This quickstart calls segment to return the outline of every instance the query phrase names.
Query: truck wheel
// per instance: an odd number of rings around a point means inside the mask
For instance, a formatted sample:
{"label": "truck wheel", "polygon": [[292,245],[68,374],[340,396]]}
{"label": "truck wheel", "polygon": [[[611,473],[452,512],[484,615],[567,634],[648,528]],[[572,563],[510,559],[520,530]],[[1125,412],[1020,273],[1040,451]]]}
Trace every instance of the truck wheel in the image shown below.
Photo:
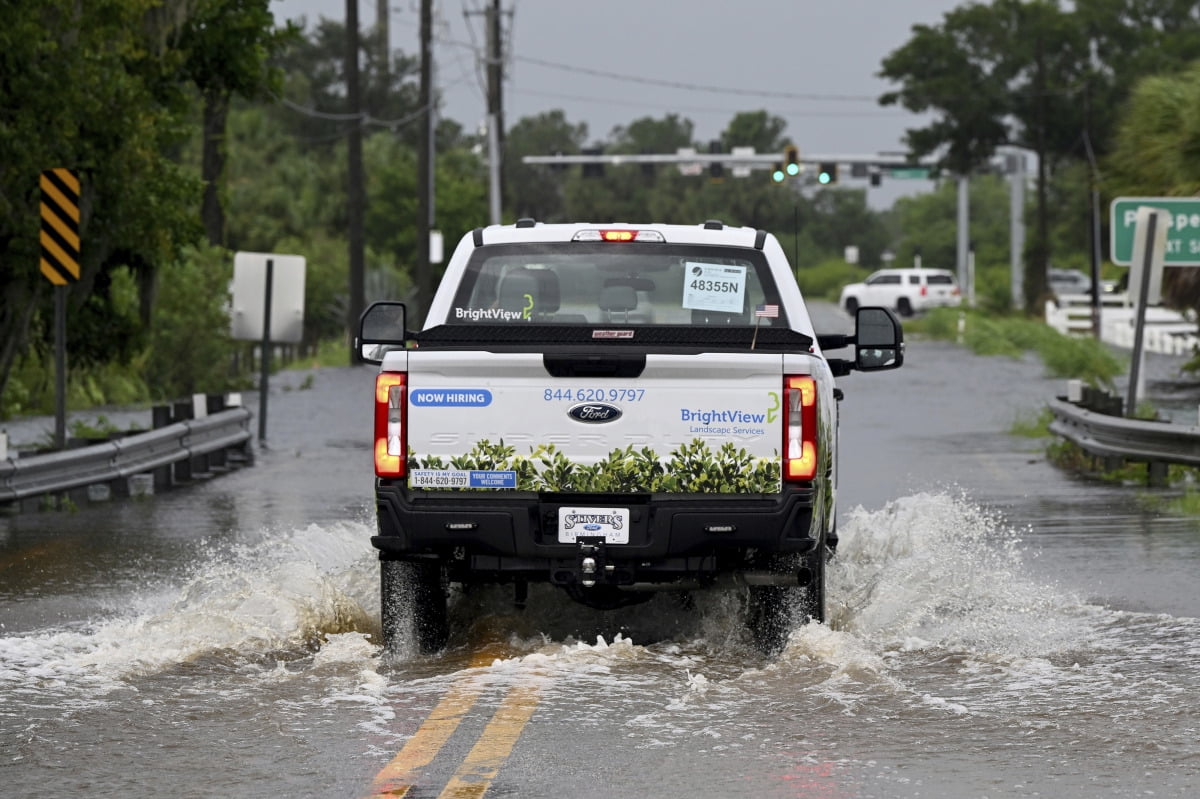
{"label": "truck wheel", "polygon": [[[755,647],[768,656],[778,654],[783,648],[793,627],[811,620],[821,622],[825,621],[825,546],[804,560],[811,572],[811,582],[805,587],[754,586],[748,588],[747,621]],[[781,562],[773,565],[781,572],[795,567],[784,568]]]}
{"label": "truck wheel", "polygon": [[799,610],[799,617],[802,622],[810,620],[823,623],[826,619],[825,612],[825,584],[826,562],[828,553],[826,547],[822,546],[810,556],[807,563],[812,575],[812,579],[808,586],[796,589],[800,593]]}
{"label": "truck wheel", "polygon": [[897,310],[900,316],[906,318],[914,315],[913,307],[909,299],[905,297],[901,297],[897,303]]}
{"label": "truck wheel", "polygon": [[771,586],[753,586],[748,589],[747,618],[748,625],[755,648],[765,655],[774,655],[779,653],[785,645],[792,626],[794,603],[794,592],[800,589]]}
{"label": "truck wheel", "polygon": [[384,560],[381,564],[381,614],[383,645],[387,652],[394,653],[414,649],[422,654],[436,653],[445,646],[449,635],[446,592],[443,584],[441,564],[435,562],[419,562]]}
{"label": "truck wheel", "polygon": [[844,306],[845,310],[849,315],[854,316],[859,306],[858,300],[852,297],[846,299]]}

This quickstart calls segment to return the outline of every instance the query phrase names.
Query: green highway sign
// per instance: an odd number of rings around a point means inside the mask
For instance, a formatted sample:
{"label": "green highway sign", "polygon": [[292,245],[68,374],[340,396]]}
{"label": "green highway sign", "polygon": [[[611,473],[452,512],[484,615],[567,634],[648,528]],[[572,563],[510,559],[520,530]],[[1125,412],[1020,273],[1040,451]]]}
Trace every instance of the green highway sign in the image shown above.
{"label": "green highway sign", "polygon": [[1133,255],[1133,247],[1137,210],[1141,205],[1164,209],[1170,216],[1168,226],[1164,266],[1200,266],[1200,198],[1190,197],[1122,197],[1112,200],[1110,217],[1110,258],[1114,263],[1125,266],[1130,265]]}
{"label": "green highway sign", "polygon": [[928,179],[930,171],[929,168],[919,167],[913,168],[892,168],[888,170],[888,177],[902,179]]}

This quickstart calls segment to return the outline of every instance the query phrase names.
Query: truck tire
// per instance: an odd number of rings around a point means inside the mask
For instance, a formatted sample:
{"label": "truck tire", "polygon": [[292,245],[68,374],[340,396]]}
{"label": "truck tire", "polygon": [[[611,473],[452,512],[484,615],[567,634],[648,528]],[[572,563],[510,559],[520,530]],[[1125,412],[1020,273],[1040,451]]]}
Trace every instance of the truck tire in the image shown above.
{"label": "truck tire", "polygon": [[844,307],[845,310],[849,315],[854,316],[859,306],[859,302],[855,297],[850,297],[845,300]]}
{"label": "truck tire", "polygon": [[441,565],[435,561],[426,562],[381,560],[381,623],[384,649],[393,654],[414,649],[421,654],[433,654],[444,648],[449,636],[447,601]]}
{"label": "truck tire", "polygon": [[[812,621],[821,622],[825,621],[825,546],[820,547],[803,561],[812,575],[808,585],[803,587],[755,586],[748,587],[747,621],[753,643],[758,650],[768,656],[777,654],[783,649],[794,626]],[[795,569],[781,560],[773,563],[773,570],[785,571]]]}
{"label": "truck tire", "polygon": [[906,297],[901,297],[897,303],[897,311],[900,316],[906,318],[912,317],[914,314],[914,310],[911,301]]}
{"label": "truck tire", "polygon": [[800,593],[798,613],[801,622],[813,621],[822,623],[826,621],[825,605],[826,563],[829,552],[826,547],[822,546],[808,558],[808,566],[812,575],[812,579],[808,586],[796,589]]}

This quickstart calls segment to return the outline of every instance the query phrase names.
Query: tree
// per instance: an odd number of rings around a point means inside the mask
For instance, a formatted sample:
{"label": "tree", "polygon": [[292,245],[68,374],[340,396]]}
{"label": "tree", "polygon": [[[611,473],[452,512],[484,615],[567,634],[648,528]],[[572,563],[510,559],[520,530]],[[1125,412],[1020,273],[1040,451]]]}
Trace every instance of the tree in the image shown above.
{"label": "tree", "polygon": [[[199,182],[165,154],[180,142],[187,105],[184,87],[174,79],[180,55],[171,45],[188,5],[180,0],[150,9],[140,1],[108,0],[79,4],[70,0],[9,0],[0,32],[0,396],[4,393],[15,360],[45,328],[35,325],[48,316],[50,285],[38,272],[39,172],[56,166],[77,169],[81,180],[81,280],[68,288],[68,307],[78,310],[99,286],[103,302],[104,281],[96,280],[101,272],[129,264],[144,278],[156,264],[170,259],[198,232],[195,213],[199,196]],[[104,339],[104,331],[72,324],[67,336]]]}
{"label": "tree", "polygon": [[290,23],[277,30],[266,0],[205,0],[197,4],[183,26],[179,38],[179,47],[184,56],[182,75],[197,86],[203,102],[203,151],[201,175],[204,185],[201,216],[209,242],[220,247],[225,244],[225,225],[220,192],[226,158],[225,132],[230,100],[235,96],[251,99],[271,99],[277,97],[282,87],[282,71],[269,63],[284,47],[298,38],[299,30]]}
{"label": "tree", "polygon": [[884,59],[880,76],[900,83],[902,87],[879,98],[883,105],[900,103],[913,112],[937,111],[941,116],[928,127],[907,131],[906,142],[914,158],[937,155],[939,166],[955,175],[971,175],[987,163],[1001,144],[1015,144],[1034,150],[1038,171],[1036,195],[1036,229],[1030,245],[1024,279],[1026,310],[1035,310],[1046,291],[1046,271],[1050,255],[1047,213],[1047,180],[1058,157],[1072,150],[1084,125],[1077,105],[1063,100],[1072,96],[1088,68],[1090,54],[1081,28],[1052,0],[998,0],[990,5],[973,4],[947,12],[942,27],[914,26],[914,38]]}
{"label": "tree", "polygon": [[610,152],[637,154],[641,153],[660,154],[674,154],[678,149],[694,146],[694,125],[692,121],[674,114],[668,114],[661,119],[642,117],[625,126],[617,126],[610,132]]}
{"label": "tree", "polygon": [[756,152],[763,153],[782,152],[785,143],[783,135],[787,122],[780,117],[768,114],[765,110],[750,112],[741,112],[735,115],[721,135],[723,150],[729,152],[734,147],[754,147]]}
{"label": "tree", "polygon": [[[1112,152],[1105,162],[1105,190],[1114,196],[1195,196],[1200,194],[1200,61],[1181,74],[1146,78],[1136,85],[1126,110],[1119,122]],[[1164,294],[1172,305],[1200,310],[1200,268],[1175,267],[1164,271]]]}
{"label": "tree", "polygon": [[505,192],[504,205],[513,218],[527,217],[549,222],[566,220],[563,189],[565,172],[548,165],[524,164],[521,159],[527,155],[578,154],[587,138],[587,128],[585,124],[572,125],[561,110],[554,110],[534,116],[521,118],[507,133],[504,154]]}
{"label": "tree", "polygon": [[911,40],[883,60],[880,76],[901,84],[898,90],[884,94],[879,102],[939,114],[929,126],[908,131],[906,141],[913,156],[936,156],[941,167],[955,174],[968,174],[985,164],[999,145],[1011,144],[1033,149],[1039,167],[1034,232],[1027,254],[1025,275],[1026,307],[1033,312],[1045,291],[1045,270],[1052,256],[1050,184],[1060,167],[1107,151],[1118,108],[1137,76],[1163,70],[1176,70],[1200,55],[1200,10],[1191,0],[1076,0],[1067,10],[1056,0],[997,0],[992,4],[973,3],[947,13],[941,26],[914,26]]}
{"label": "tree", "polygon": [[397,52],[390,53],[390,63],[384,63],[379,55],[383,51],[377,38],[383,34],[380,29],[359,36],[361,70],[359,80],[362,104],[361,117],[351,112],[346,92],[345,61],[347,34],[343,21],[321,18],[310,33],[303,27],[300,39],[292,41],[274,61],[285,73],[284,102],[273,110],[289,131],[310,148],[327,152],[346,136],[351,125],[362,124],[371,130],[388,130],[415,147],[418,136],[416,123],[425,121],[424,115],[418,114],[417,59]]}
{"label": "tree", "polygon": [[[417,259],[416,225],[412,224],[417,212],[416,155],[414,148],[387,133],[376,133],[365,142],[364,152],[368,197],[365,230],[367,245],[381,255],[402,274],[410,278]],[[478,156],[462,148],[438,152],[435,171],[436,226],[443,234],[447,248],[451,250],[458,240],[486,218],[488,203],[486,169]]]}

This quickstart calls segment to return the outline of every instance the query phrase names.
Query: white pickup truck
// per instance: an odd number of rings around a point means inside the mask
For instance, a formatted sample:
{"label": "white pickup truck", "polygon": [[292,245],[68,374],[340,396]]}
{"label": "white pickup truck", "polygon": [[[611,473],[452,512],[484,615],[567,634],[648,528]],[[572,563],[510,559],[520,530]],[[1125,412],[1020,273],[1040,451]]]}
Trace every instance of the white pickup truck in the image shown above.
{"label": "white pickup truck", "polygon": [[[779,649],[796,622],[824,619],[825,563],[836,544],[838,375],[896,368],[904,362],[901,324],[888,308],[857,308],[854,334],[818,335],[782,248],[772,234],[711,221],[695,226],[656,224],[544,224],[522,219],[515,224],[475,229],[456,247],[420,332],[408,331],[403,303],[374,302],[361,317],[357,342],[363,361],[380,365],[374,400],[374,454],[378,531],[371,541],[380,554],[383,643],[390,650],[438,651],[449,641],[447,601],[453,585],[509,583],[522,606],[530,583],[551,583],[579,603],[603,610],[644,601],[658,591],[734,590],[744,597],[746,627],[753,642],[767,652]],[[854,345],[854,359],[830,359],[824,352]]]}

